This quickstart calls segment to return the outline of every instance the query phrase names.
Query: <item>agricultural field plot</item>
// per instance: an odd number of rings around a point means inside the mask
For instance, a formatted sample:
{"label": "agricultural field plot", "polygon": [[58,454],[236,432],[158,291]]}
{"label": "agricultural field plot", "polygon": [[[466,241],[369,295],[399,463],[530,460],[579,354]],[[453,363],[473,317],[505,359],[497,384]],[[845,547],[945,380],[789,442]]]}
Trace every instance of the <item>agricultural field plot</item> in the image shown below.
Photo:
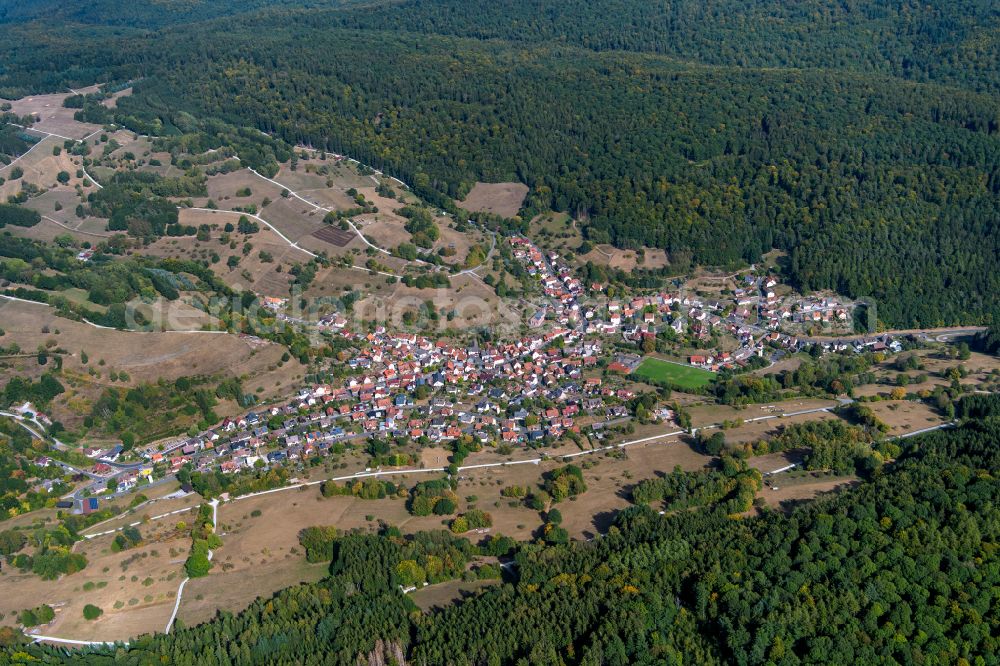
{"label": "agricultural field plot", "polygon": [[[293,171],[288,163],[280,165],[278,172],[273,179],[292,191],[303,195],[307,192],[314,193],[328,190],[341,195],[347,186],[335,187],[333,176],[317,173],[316,169],[330,164],[332,167],[332,162],[323,163],[317,160],[316,165],[303,161],[299,161],[299,167]],[[344,202],[347,206],[351,199],[344,194]]]}
{"label": "agricultural field plot", "polygon": [[795,398],[787,400],[764,403],[758,403],[737,407],[722,405],[718,405],[707,402],[688,408],[694,427],[702,427],[709,424],[716,424],[728,421],[746,421],[768,416],[775,416],[811,410],[834,408],[840,404],[837,400],[817,398]]}
{"label": "agricultural field plot", "polygon": [[[150,496],[150,501],[144,503],[104,522],[96,524],[82,531],[84,535],[99,533],[128,526],[137,521],[142,523],[138,527],[145,538],[163,534],[179,521],[183,521],[190,525],[193,511],[205,500],[195,493],[183,494],[179,489],[179,483],[174,481],[150,488],[146,488],[141,485],[136,488],[135,493]],[[171,514],[155,520],[151,518]],[[130,499],[130,495],[123,499]]]}
{"label": "agricultural field plot", "polygon": [[492,183],[477,182],[463,201],[457,201],[456,204],[460,207],[471,212],[485,212],[507,217],[512,217],[517,214],[529,189],[526,185],[516,182]]}
{"label": "agricultural field plot", "polygon": [[128,304],[149,322],[153,330],[164,331],[188,331],[221,330],[222,322],[216,317],[198,307],[201,303],[195,294],[188,292],[181,292],[181,298],[171,301],[162,298],[158,298],[148,303],[136,298]]}
{"label": "agricultural field plot", "polygon": [[579,225],[566,213],[548,212],[537,216],[529,223],[528,235],[543,251],[554,251],[562,255],[576,252],[584,240]]}
{"label": "agricultural field plot", "polygon": [[[91,158],[100,159],[104,165],[108,166],[110,161],[112,165],[122,168],[133,165],[141,167],[146,165],[149,159],[154,158],[152,151],[152,141],[149,137],[141,136],[127,130],[121,130],[107,133],[108,143],[96,142]],[[170,153],[159,153],[157,159],[162,159],[166,156],[165,164],[170,165]],[[119,146],[105,155],[105,149],[113,147],[112,141]],[[93,142],[103,137],[104,133],[91,139],[88,143]],[[126,153],[133,156],[132,160],[126,159]]]}
{"label": "agricultural field plot", "polygon": [[[293,242],[304,240],[314,232],[326,226],[323,221],[325,213],[308,204],[293,198],[281,198],[280,196],[266,207],[259,211],[258,215],[271,224]],[[328,244],[323,244],[327,250],[331,249]]]}
{"label": "agricultural field plot", "polygon": [[[307,563],[302,555],[272,561],[247,569],[223,571],[216,566],[207,577],[191,579],[185,587],[176,621],[188,627],[210,620],[221,610],[235,613],[245,609],[259,597],[267,598],[283,589],[294,585],[319,581],[329,575],[329,562]],[[226,549],[225,544],[218,554],[223,557]]]}
{"label": "agricultural field plot", "polygon": [[[150,152],[148,156],[141,158],[142,163],[137,170],[155,173],[163,177],[177,177],[184,174],[184,170],[171,164],[171,154],[167,152]],[[159,165],[151,164],[153,160],[159,161]],[[206,197],[203,202],[208,202]]]}
{"label": "agricultural field plot", "polygon": [[79,195],[75,189],[61,187],[48,190],[39,196],[30,198],[23,206],[37,211],[41,215],[48,217],[68,227],[76,229],[87,223],[87,228],[92,227],[88,222],[99,222],[99,228],[104,229],[107,225],[107,220],[88,216],[82,218],[76,215],[76,207],[81,204],[86,205],[86,195],[91,189],[84,190]]}
{"label": "agricultural field plot", "polygon": [[826,412],[817,412],[753,422],[746,422],[734,427],[724,430],[727,444],[731,446],[771,439],[779,433],[782,428],[792,424],[798,424],[815,421],[841,418],[834,414]]}
{"label": "agricultural field plot", "polygon": [[355,224],[359,230],[372,245],[390,252],[402,243],[409,243],[412,235],[404,229],[404,221],[396,216],[392,215],[385,215],[381,213],[358,216],[355,220]]}
{"label": "agricultural field plot", "polygon": [[[293,190],[301,193],[300,188],[305,190],[329,187],[329,188],[342,191],[352,187],[357,188],[373,185],[372,177],[360,174],[358,164],[345,158],[338,159],[329,154],[326,160],[321,160],[317,151],[305,151],[312,157],[302,160],[300,148],[300,157],[297,169],[293,172],[289,164],[283,164],[274,179]],[[333,182],[330,186],[326,184],[328,180]],[[325,167],[326,173],[320,173]]]}
{"label": "agricultural field plot", "polygon": [[[854,388],[853,394],[858,397],[865,397],[880,396],[887,399],[896,387],[893,383],[877,383],[863,385]],[[915,382],[908,384],[905,388],[906,392],[911,393],[919,393],[923,391],[933,391],[937,386],[946,387],[950,385],[949,381],[939,377],[928,377],[927,381],[919,383]]]}
{"label": "agricultural field plot", "polygon": [[[444,257],[446,262],[464,267],[470,251],[474,245],[479,245],[484,257],[488,254],[493,240],[476,228],[468,227],[465,232],[456,231],[451,225],[449,218],[439,218],[438,223],[441,235],[434,248],[435,252],[443,247],[454,252],[453,256]],[[497,254],[496,248],[493,257]]]}
{"label": "agricultural field plot", "polygon": [[353,231],[340,229],[339,227],[335,227],[327,226],[312,233],[312,236],[337,247],[344,247],[357,238],[357,236]]}
{"label": "agricultural field plot", "polygon": [[328,209],[337,210],[346,210],[356,205],[353,199],[346,194],[344,190],[336,187],[326,188],[325,184],[319,188],[314,188],[294,189],[294,191],[308,201]]}
{"label": "agricultural field plot", "polygon": [[[859,396],[871,396],[880,395],[887,398],[896,386],[896,380],[903,373],[910,379],[905,387],[905,392],[917,394],[950,385],[951,380],[942,375],[955,368],[962,366],[968,374],[959,381],[962,385],[973,390],[991,387],[1000,377],[1000,359],[987,355],[973,352],[968,359],[962,360],[941,354],[941,348],[931,348],[902,353],[904,357],[913,354],[919,359],[921,369],[901,371],[896,368],[893,359],[888,360],[873,368],[877,378],[883,382],[855,387],[855,394]],[[922,383],[916,380],[925,374],[926,378]]]}
{"label": "agricultural field plot", "polygon": [[985,379],[987,375],[1000,371],[1000,358],[976,352],[972,352],[969,358],[965,360],[954,358],[943,358],[938,350],[921,350],[916,354],[922,358],[923,369],[918,371],[910,371],[911,376],[920,373],[937,374],[959,366],[964,366],[969,373],[967,379]]}
{"label": "agricultural field plot", "polygon": [[749,374],[761,375],[778,374],[787,371],[796,371],[809,356],[804,353],[797,353],[789,356],[786,356],[766,367],[753,370]]}
{"label": "agricultural field plot", "polygon": [[[54,217],[51,211],[47,212],[39,211],[42,216],[40,223],[32,227],[21,227],[7,226],[4,231],[20,237],[49,242],[60,236],[69,235],[79,242],[87,242],[95,244],[113,235],[105,230],[108,221],[90,217],[80,220],[61,222]],[[31,203],[38,200],[31,200],[25,207],[39,210]]]}
{"label": "agricultural field plot", "polygon": [[81,139],[100,129],[99,125],[79,122],[74,119],[75,109],[70,109],[63,107],[63,101],[74,93],[60,93],[58,94],[35,95],[15,100],[9,100],[12,112],[20,116],[33,115],[40,119],[31,128],[71,139]]}
{"label": "agricultural field plot", "polygon": [[707,385],[715,378],[715,373],[698,368],[664,360],[653,357],[646,357],[635,371],[636,375],[654,381],[665,381],[670,382],[682,388],[698,389]]}

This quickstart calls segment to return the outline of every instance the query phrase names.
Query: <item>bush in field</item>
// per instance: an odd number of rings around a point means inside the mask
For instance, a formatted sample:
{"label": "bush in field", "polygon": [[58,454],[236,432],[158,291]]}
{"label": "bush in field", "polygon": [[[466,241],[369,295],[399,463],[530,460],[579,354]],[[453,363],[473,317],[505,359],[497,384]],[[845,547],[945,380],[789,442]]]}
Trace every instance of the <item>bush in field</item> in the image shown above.
{"label": "bush in field", "polygon": [[492,516],[488,513],[478,509],[474,509],[459,516],[452,521],[450,525],[451,532],[458,534],[466,532],[470,530],[481,529],[492,526]]}
{"label": "bush in field", "polygon": [[548,474],[545,483],[545,489],[555,502],[559,502],[582,493],[586,491],[586,485],[580,468],[574,465],[567,465]]}
{"label": "bush in field", "polygon": [[30,628],[38,625],[47,624],[53,620],[55,616],[54,610],[49,606],[44,604],[35,608],[23,610],[19,617],[20,623],[26,627]]}
{"label": "bush in field", "polygon": [[306,552],[306,558],[308,562],[329,562],[333,556],[333,542],[337,534],[337,529],[333,526],[312,526],[299,531],[299,542]]}
{"label": "bush in field", "polygon": [[209,544],[208,540],[196,539],[193,543],[191,551],[188,558],[185,563],[185,571],[190,578],[202,577],[208,574],[212,564],[208,558]]}
{"label": "bush in field", "polygon": [[[437,479],[418,483],[411,492],[408,508],[413,515],[426,516],[433,514],[441,515],[447,515],[454,512],[457,507],[458,498],[455,494],[448,479]],[[435,511],[438,503],[444,501],[448,502],[441,510],[450,509],[447,513],[439,513]]]}

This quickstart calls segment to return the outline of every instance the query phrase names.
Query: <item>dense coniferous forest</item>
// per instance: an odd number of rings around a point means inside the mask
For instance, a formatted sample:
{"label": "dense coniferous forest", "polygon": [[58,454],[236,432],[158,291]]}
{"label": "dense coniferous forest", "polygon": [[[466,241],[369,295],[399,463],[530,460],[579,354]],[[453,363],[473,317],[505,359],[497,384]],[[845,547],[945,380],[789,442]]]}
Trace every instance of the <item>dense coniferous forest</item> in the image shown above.
{"label": "dense coniferous forest", "polygon": [[[226,613],[201,626],[133,641],[127,650],[68,652],[35,646],[23,649],[30,655],[57,662],[71,655],[92,664],[131,663],[220,664],[241,663],[356,663],[357,657],[406,658],[413,664],[467,664],[822,663],[990,663],[996,659],[1000,601],[996,540],[1000,539],[1000,420],[1000,399],[976,395],[960,405],[959,414],[969,418],[961,427],[908,440],[900,457],[848,492],[800,505],[789,513],[766,510],[755,519],[731,516],[729,501],[661,516],[643,505],[624,510],[604,537],[591,542],[552,546],[518,545],[494,536],[478,549],[443,533],[425,533],[407,539],[391,528],[378,535],[338,535],[335,530],[314,530],[303,536],[310,551],[332,555],[331,576],[319,583],[289,588],[237,615]],[[500,556],[514,548],[514,577],[438,614],[420,614],[398,588],[414,567],[434,566],[444,581],[480,550]]]}
{"label": "dense coniferous forest", "polygon": [[463,197],[475,181],[519,180],[531,186],[524,215],[553,207],[581,217],[589,240],[666,248],[674,265],[752,263],[772,247],[788,251],[787,278],[802,290],[829,289],[878,302],[881,320],[896,327],[990,321],[997,306],[1000,208],[1000,121],[997,7],[986,0],[945,3],[742,0],[641,3],[635,0],[462,2],[414,1],[356,8],[344,3],[260,3],[170,3],[120,12],[106,4],[57,10],[55,22],[14,2],[0,3],[7,17],[0,30],[6,46],[0,93],[8,96],[99,81],[137,81],[134,97],[122,101],[115,119],[140,131],[184,133],[195,118],[215,118],[354,156],[399,175],[427,197]]}

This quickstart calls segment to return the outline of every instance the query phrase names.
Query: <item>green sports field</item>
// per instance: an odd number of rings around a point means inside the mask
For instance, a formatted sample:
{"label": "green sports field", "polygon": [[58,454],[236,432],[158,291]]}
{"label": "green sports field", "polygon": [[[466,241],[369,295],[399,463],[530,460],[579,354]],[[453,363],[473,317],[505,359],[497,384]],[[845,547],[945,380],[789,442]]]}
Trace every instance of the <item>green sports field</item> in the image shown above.
{"label": "green sports field", "polygon": [[645,359],[635,371],[635,375],[657,382],[666,381],[679,387],[695,389],[703,387],[712,381],[716,373],[694,367],[665,361],[650,357]]}

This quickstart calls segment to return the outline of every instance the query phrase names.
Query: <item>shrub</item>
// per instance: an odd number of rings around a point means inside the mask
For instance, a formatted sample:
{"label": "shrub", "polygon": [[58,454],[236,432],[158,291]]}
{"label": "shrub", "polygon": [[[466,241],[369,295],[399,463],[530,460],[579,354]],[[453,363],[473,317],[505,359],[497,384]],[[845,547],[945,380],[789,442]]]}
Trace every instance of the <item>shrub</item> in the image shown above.
{"label": "shrub", "polygon": [[55,616],[54,610],[49,606],[44,604],[35,608],[22,611],[19,618],[20,623],[26,627],[31,627],[43,624],[47,624],[53,620]]}
{"label": "shrub", "polygon": [[545,483],[545,490],[551,497],[554,502],[558,502],[585,492],[586,488],[581,469],[574,465],[567,465],[548,474]]}
{"label": "shrub", "polygon": [[0,555],[12,555],[21,549],[25,545],[27,538],[22,532],[10,530],[6,530],[0,533]]}
{"label": "shrub", "polygon": [[209,545],[207,540],[201,539],[194,540],[190,554],[185,563],[185,569],[188,576],[192,578],[202,577],[208,574],[212,564],[208,557]]}
{"label": "shrub", "polygon": [[481,510],[474,509],[459,516],[452,521],[450,525],[451,532],[458,534],[466,532],[474,529],[480,529],[492,526],[492,518],[490,514]]}
{"label": "shrub", "polygon": [[299,534],[299,542],[306,551],[306,558],[308,562],[327,562],[333,559],[333,543],[338,531],[334,526],[316,526],[302,529]]}
{"label": "shrub", "polygon": [[103,614],[103,610],[100,608],[92,604],[86,604],[83,609],[83,615],[86,620],[91,621],[95,620]]}

